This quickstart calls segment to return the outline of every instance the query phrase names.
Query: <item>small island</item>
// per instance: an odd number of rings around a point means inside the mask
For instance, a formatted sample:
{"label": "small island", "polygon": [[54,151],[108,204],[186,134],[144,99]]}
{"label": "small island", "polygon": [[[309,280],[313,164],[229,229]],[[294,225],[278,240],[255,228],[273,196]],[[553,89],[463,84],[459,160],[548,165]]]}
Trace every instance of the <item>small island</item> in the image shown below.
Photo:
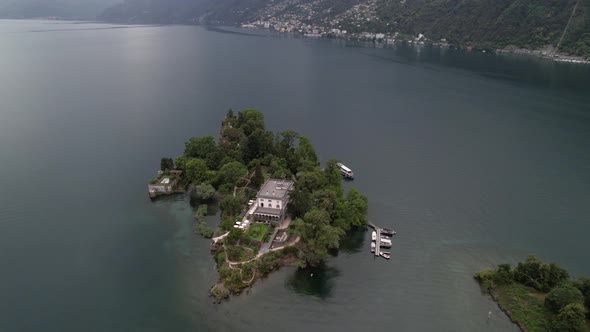
{"label": "small island", "polygon": [[[252,286],[256,280],[285,265],[293,265],[302,268],[319,265],[330,253],[337,250],[341,239],[354,229],[365,229],[367,225],[368,199],[354,188],[345,192],[342,186],[343,174],[338,160],[330,159],[322,169],[315,150],[307,137],[289,129],[276,134],[266,129],[263,114],[255,109],[242,110],[236,114],[230,109],[222,121],[218,143],[212,135],[197,138],[193,137],[186,142],[183,155],[174,159],[162,157],[160,173],[148,186],[149,197],[186,191],[192,204],[196,208],[194,230],[201,236],[212,239],[211,247],[220,279],[211,289],[211,294],[218,301]],[[221,221],[215,230],[205,222],[205,216],[209,214],[212,206],[218,206],[221,211]]]}
{"label": "small island", "polygon": [[523,262],[518,263],[514,269],[508,264],[500,264],[494,269],[488,268],[476,273],[474,276],[484,290],[488,292],[499,306],[521,330],[535,332],[535,331],[576,332],[589,331],[590,286],[590,279],[585,277],[571,279],[568,272],[554,263],[548,264],[531,255]]}

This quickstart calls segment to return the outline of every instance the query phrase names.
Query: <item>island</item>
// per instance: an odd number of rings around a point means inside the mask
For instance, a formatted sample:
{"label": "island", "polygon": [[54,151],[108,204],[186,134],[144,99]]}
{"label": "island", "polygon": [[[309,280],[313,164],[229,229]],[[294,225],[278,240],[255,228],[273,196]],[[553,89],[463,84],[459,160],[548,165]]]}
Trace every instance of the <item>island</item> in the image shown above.
{"label": "island", "polygon": [[590,279],[585,277],[571,279],[568,272],[554,263],[547,264],[531,254],[513,269],[510,264],[500,264],[495,269],[490,268],[477,272],[474,276],[484,290],[488,292],[501,309],[516,324],[524,331],[538,331],[575,332],[590,331],[590,312]]}
{"label": "island", "polygon": [[[201,236],[212,239],[211,249],[219,274],[219,280],[211,289],[211,295],[218,301],[252,286],[256,280],[285,265],[292,265],[301,268],[317,266],[331,253],[338,249],[340,241],[349,232],[356,229],[365,229],[367,225],[368,199],[354,188],[345,191],[341,182],[351,177],[352,171],[346,174],[341,172],[341,163],[335,159],[328,160],[322,169],[314,148],[308,138],[292,130],[287,130],[276,134],[266,129],[263,114],[255,109],[242,110],[236,114],[230,109],[222,121],[218,142],[212,135],[191,138],[186,142],[183,155],[176,158],[162,158],[158,177],[150,182],[147,189],[151,197],[185,191],[190,197],[191,204],[196,208],[194,230]],[[205,216],[209,214],[212,206],[218,206],[221,211],[221,218],[216,230],[212,228],[205,222]]]}

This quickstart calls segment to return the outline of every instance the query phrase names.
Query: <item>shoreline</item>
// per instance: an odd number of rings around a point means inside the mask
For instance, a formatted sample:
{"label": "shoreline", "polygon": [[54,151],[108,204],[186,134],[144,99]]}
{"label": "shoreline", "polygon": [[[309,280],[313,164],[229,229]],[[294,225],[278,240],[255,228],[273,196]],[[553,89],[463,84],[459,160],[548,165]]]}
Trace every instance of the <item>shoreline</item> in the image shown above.
{"label": "shoreline", "polygon": [[458,45],[445,42],[437,42],[429,40],[422,41],[390,38],[376,38],[377,33],[357,33],[344,35],[326,34],[307,34],[295,32],[282,32],[270,29],[258,27],[241,26],[234,27],[237,28],[253,30],[269,31],[274,34],[281,35],[286,35],[304,38],[317,39],[332,39],[363,43],[369,43],[373,45],[393,46],[401,44],[415,46],[427,46],[436,47],[443,49],[464,50],[468,52],[481,53],[493,53],[499,55],[518,55],[531,57],[558,62],[577,64],[590,64],[590,58],[586,57],[566,54],[558,52],[544,51],[540,49],[531,49],[518,47],[511,45],[501,48],[482,48],[465,45]]}

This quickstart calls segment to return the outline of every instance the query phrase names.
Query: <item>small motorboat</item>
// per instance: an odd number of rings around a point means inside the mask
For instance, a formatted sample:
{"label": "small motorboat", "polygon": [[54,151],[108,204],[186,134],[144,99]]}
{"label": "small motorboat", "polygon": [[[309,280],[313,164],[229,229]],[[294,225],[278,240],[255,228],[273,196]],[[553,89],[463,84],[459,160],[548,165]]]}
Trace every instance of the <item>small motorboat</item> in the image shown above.
{"label": "small motorboat", "polygon": [[381,256],[386,259],[390,259],[391,255],[390,252],[380,252],[380,256]]}
{"label": "small motorboat", "polygon": [[396,233],[394,230],[390,229],[385,229],[385,228],[381,230],[381,234],[392,236],[397,234]]}
{"label": "small motorboat", "polygon": [[371,250],[370,248],[371,252],[375,252],[376,244],[373,242],[371,242]]}
{"label": "small motorboat", "polygon": [[376,233],[374,230],[372,233],[372,241],[376,241]]}

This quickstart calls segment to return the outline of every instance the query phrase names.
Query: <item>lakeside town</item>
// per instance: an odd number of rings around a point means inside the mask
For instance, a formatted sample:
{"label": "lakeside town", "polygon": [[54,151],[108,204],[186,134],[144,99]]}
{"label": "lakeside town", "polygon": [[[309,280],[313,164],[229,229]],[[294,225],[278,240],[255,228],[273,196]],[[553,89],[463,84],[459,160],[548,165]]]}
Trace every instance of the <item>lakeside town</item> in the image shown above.
{"label": "lakeside town", "polygon": [[323,12],[317,9],[318,2],[302,3],[280,2],[274,5],[265,7],[258,12],[255,19],[241,24],[241,28],[258,29],[266,29],[278,33],[299,35],[310,38],[331,38],[374,43],[374,44],[391,45],[398,43],[414,45],[427,45],[444,48],[464,49],[469,52],[494,52],[498,54],[509,54],[533,56],[560,62],[583,64],[590,64],[590,59],[584,57],[565,54],[558,52],[552,47],[541,49],[529,49],[510,46],[500,49],[476,48],[470,45],[459,45],[451,43],[447,38],[433,39],[421,33],[414,35],[405,34],[394,30],[390,23],[382,23],[376,11],[376,0],[372,0],[356,5],[337,16],[330,16],[330,9]]}

